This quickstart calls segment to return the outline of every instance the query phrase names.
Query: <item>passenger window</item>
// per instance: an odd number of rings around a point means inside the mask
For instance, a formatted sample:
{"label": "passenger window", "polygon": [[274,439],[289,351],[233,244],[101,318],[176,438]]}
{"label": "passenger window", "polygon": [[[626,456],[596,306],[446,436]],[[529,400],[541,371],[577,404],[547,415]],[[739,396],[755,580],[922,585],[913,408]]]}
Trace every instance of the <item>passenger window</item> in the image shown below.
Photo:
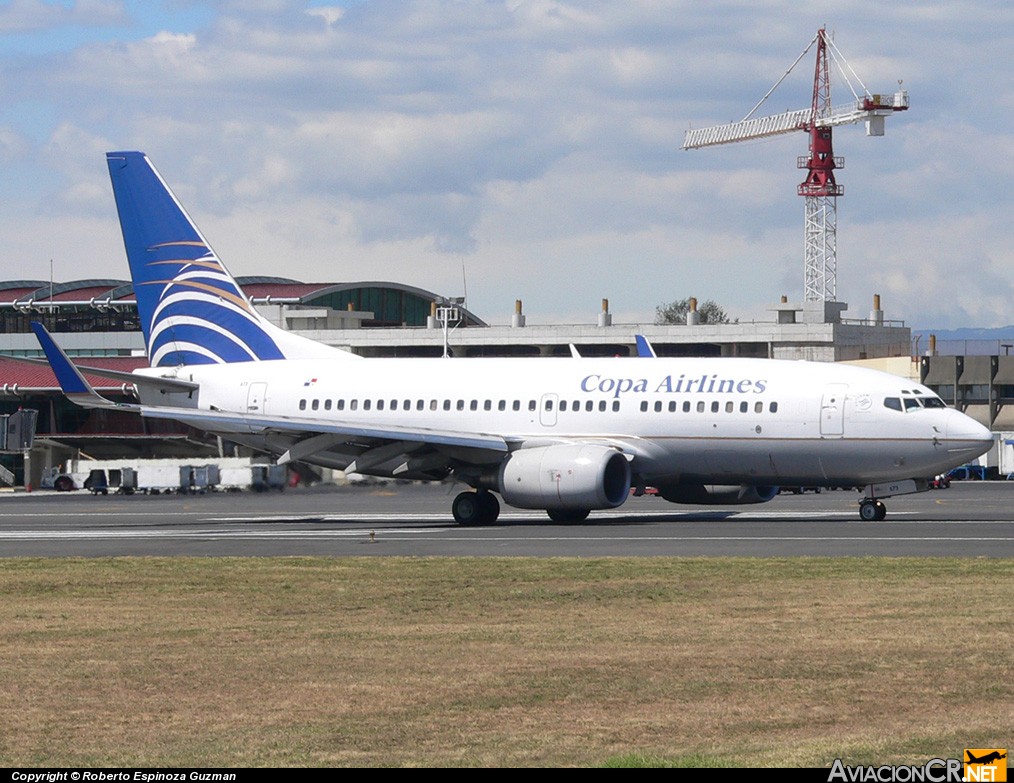
{"label": "passenger window", "polygon": [[677,411],[677,403],[674,401],[670,401],[668,407],[669,413],[673,413]]}
{"label": "passenger window", "polygon": [[726,412],[731,414],[734,410],[734,403],[731,401],[727,401],[726,406]]}
{"label": "passenger window", "polygon": [[425,401],[421,399],[416,400],[416,410],[419,411],[423,411],[425,407]]}
{"label": "passenger window", "polygon": [[885,407],[893,410],[900,411],[902,410],[901,402],[899,398],[890,397],[892,398],[885,398],[884,403]]}
{"label": "passenger window", "polygon": [[743,413],[747,413],[749,409],[749,405],[746,401],[742,401],[740,405],[740,412]]}
{"label": "passenger window", "polygon": [[586,412],[590,412],[594,410],[594,405],[593,401],[589,400],[587,400],[585,408]]}
{"label": "passenger window", "polygon": [[564,413],[567,409],[567,401],[565,400],[561,400],[559,406],[559,410]]}
{"label": "passenger window", "polygon": [[612,410],[617,413],[620,409],[620,401],[618,400],[614,400],[612,404]]}
{"label": "passenger window", "polygon": [[377,401],[377,410],[380,411],[384,410],[384,399],[383,401],[382,399]]}
{"label": "passenger window", "polygon": [[451,410],[451,402],[448,398],[443,401],[443,410],[447,411]]}
{"label": "passenger window", "polygon": [[537,408],[537,404],[535,400],[530,400],[529,403],[528,407],[529,411],[535,411]]}
{"label": "passenger window", "polygon": [[759,413],[758,414],[763,412],[763,403],[759,401],[755,403],[755,413]]}
{"label": "passenger window", "polygon": [[498,410],[501,411],[505,411],[506,409],[506,401],[501,399],[498,403]]}
{"label": "passenger window", "polygon": [[299,410],[306,410],[307,404],[307,403],[306,399],[301,399],[299,402]]}
{"label": "passenger window", "polygon": [[605,412],[607,407],[605,402],[607,401],[603,400],[599,402],[599,411],[601,412]]}
{"label": "passenger window", "polygon": [[705,411],[705,404],[702,400],[697,403],[697,413],[701,413]]}
{"label": "passenger window", "polygon": [[474,411],[478,410],[478,401],[473,399],[470,403],[469,410]]}
{"label": "passenger window", "polygon": [[363,410],[366,411],[371,410],[372,402],[373,401],[369,399],[365,399],[363,402]]}
{"label": "passenger window", "polygon": [[456,405],[456,409],[459,411],[463,411],[465,408],[465,401],[463,400],[458,400]]}
{"label": "passenger window", "polygon": [[711,412],[716,414],[719,410],[719,405],[718,401],[713,401],[711,405]]}
{"label": "passenger window", "polygon": [[483,407],[484,411],[491,411],[492,409],[492,401],[490,400],[486,400],[484,401],[484,405]]}
{"label": "passenger window", "polygon": [[520,411],[521,408],[519,400],[514,400],[512,404],[512,410],[516,412],[516,411]]}
{"label": "passenger window", "polygon": [[658,413],[662,411],[662,402],[657,400],[654,404],[654,412]]}
{"label": "passenger window", "polygon": [[640,405],[640,408],[641,412],[647,412],[648,408],[648,402],[646,401],[642,401]]}
{"label": "passenger window", "polygon": [[691,408],[691,403],[688,401],[684,401],[683,406],[683,412],[686,413],[690,412]]}
{"label": "passenger window", "polygon": [[315,411],[319,409],[319,401],[318,399],[314,399],[311,404],[311,408]]}
{"label": "passenger window", "polygon": [[324,402],[324,409],[327,410],[331,410],[332,408],[332,400],[327,398]]}
{"label": "passenger window", "polygon": [[771,402],[769,406],[769,411],[772,413],[776,413],[778,410],[778,403],[776,402]]}
{"label": "passenger window", "polygon": [[344,410],[345,406],[345,402],[344,399],[339,399],[336,404],[336,409],[340,411]]}
{"label": "passenger window", "polygon": [[438,408],[438,401],[434,399],[433,398],[430,402],[430,410],[435,412]]}
{"label": "passenger window", "polygon": [[357,410],[358,406],[358,400],[354,399],[353,398],[350,402],[350,410],[354,411]]}

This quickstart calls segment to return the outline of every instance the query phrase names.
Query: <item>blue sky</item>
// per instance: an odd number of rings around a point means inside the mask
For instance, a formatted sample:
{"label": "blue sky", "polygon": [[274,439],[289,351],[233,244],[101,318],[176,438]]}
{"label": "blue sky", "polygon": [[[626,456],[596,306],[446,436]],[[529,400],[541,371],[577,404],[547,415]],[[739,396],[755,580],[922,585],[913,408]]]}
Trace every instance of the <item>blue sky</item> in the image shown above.
{"label": "blue sky", "polygon": [[[103,152],[115,149],[144,149],[236,275],[271,274],[311,281],[393,280],[468,299],[469,307],[492,323],[507,323],[519,298],[531,322],[593,322],[604,297],[618,321],[650,321],[659,303],[687,296],[716,300],[741,320],[766,319],[779,296],[803,297],[803,209],[796,158],[806,153],[806,134],[689,152],[680,150],[684,130],[742,118],[786,70],[823,24],[871,92],[909,91],[912,109],[888,119],[884,138],[866,138],[860,125],[835,130],[835,153],[846,158],[838,210],[838,291],[852,318],[866,316],[877,293],[888,316],[918,327],[1000,326],[1014,323],[1014,264],[1010,228],[1014,99],[1008,53],[1014,50],[1014,11],[1004,2],[738,2],[370,1],[330,5],[272,0],[207,2],[0,1],[0,226],[4,239],[0,278],[48,279],[51,258],[56,279],[125,278],[126,268]],[[767,103],[766,113],[806,107],[810,100],[813,59],[809,54]],[[835,103],[850,96],[833,74]]]}

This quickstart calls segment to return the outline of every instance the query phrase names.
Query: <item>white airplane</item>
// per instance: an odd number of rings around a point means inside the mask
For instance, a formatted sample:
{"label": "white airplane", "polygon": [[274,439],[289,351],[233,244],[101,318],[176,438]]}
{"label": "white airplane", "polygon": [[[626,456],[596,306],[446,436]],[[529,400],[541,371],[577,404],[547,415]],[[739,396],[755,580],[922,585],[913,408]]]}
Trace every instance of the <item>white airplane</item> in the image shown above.
{"label": "white airplane", "polygon": [[276,328],[258,314],[146,156],[140,152],[110,152],[107,158],[150,365],[131,374],[84,368],[97,375],[119,378],[135,387],[139,404],[116,404],[98,395],[40,324],[32,325],[66,394],[81,405],[127,407],[149,418],[172,419],[276,456],[279,464],[295,460],[357,473],[417,480],[454,479],[472,487],[453,500],[453,517],[461,525],[490,524],[498,518],[501,497],[510,506],[545,510],[554,522],[580,522],[591,510],[616,508],[649,485],[671,503],[744,504],[771,501],[781,485],[867,487],[858,509],[863,520],[884,519],[884,497],[926,490],[929,478],[983,454],[994,442],[989,430],[947,405],[926,386],[895,376],[857,367],[825,363],[731,358],[656,358],[649,345],[639,345],[639,358],[589,358],[365,359]]}

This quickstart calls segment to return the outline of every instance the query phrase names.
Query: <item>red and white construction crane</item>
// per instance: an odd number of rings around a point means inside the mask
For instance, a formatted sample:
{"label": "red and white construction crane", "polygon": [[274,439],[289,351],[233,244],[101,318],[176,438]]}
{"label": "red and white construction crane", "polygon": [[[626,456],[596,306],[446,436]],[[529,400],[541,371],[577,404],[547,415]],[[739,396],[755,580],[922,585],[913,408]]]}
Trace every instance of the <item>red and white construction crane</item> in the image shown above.
{"label": "red and white construction crane", "polygon": [[[836,126],[865,121],[867,136],[883,136],[886,116],[909,108],[908,92],[900,89],[892,95],[870,94],[822,27],[789,69],[742,121],[686,132],[683,150],[763,138],[802,130],[809,134],[809,155],[797,158],[797,167],[807,169],[807,177],[798,187],[798,194],[805,197],[804,244],[804,301],[836,301],[836,245],[837,197],[844,194],[844,188],[835,181],[834,170],[844,166],[844,158],[834,156],[832,146],[832,129]],[[784,79],[816,43],[816,61],[811,108],[756,118],[754,114]],[[854,98],[849,104],[836,107],[831,104],[829,57],[833,60]],[[860,84],[861,94],[854,89],[848,73]]]}

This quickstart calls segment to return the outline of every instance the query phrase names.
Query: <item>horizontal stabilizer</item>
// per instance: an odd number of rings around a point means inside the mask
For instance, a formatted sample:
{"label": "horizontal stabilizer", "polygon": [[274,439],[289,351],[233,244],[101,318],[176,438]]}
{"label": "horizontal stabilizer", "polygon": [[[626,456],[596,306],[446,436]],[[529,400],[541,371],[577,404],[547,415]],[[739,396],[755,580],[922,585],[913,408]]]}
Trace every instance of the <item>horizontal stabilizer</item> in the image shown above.
{"label": "horizontal stabilizer", "polygon": [[80,406],[91,408],[110,408],[138,410],[138,406],[115,403],[98,394],[81,372],[70,360],[66,354],[56,343],[42,324],[38,322],[31,322],[30,326],[38,339],[50,365],[63,392],[69,399]]}

